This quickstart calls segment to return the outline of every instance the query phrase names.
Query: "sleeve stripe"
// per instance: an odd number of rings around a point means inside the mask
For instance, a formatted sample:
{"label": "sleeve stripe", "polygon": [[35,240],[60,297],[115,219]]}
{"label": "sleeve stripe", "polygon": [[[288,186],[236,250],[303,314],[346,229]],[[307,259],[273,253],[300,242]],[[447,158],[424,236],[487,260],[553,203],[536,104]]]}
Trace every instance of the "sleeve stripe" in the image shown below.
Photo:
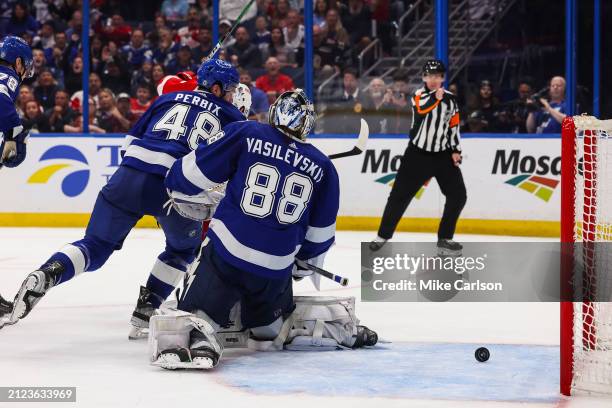
{"label": "sleeve stripe", "polygon": [[125,140],[124,138],[124,143],[121,149],[122,151],[126,151],[127,149],[131,144],[133,140],[138,139],[134,136],[130,135],[126,135]]}
{"label": "sleeve stripe", "polygon": [[130,145],[126,152],[126,157],[132,157],[142,161],[149,164],[161,165],[169,169],[176,160],[174,157],[166,153],[153,151],[136,145]]}
{"label": "sleeve stripe", "polygon": [[334,238],[336,229],[336,222],[326,227],[317,227],[309,226],[306,233],[306,240],[315,243],[322,243],[327,241],[330,239]]}
{"label": "sleeve stripe", "polygon": [[194,150],[182,159],[181,168],[184,177],[190,182],[194,185],[204,190],[217,186],[220,183],[216,183],[208,179],[202,172],[197,165],[196,160],[196,155]]}
{"label": "sleeve stripe", "polygon": [[[420,95],[416,95],[414,99],[415,101],[415,105],[418,113],[422,115],[426,114],[430,112],[438,106],[441,100],[437,100],[430,107],[423,109],[421,109],[420,100]],[[429,97],[433,99],[433,95]],[[426,103],[422,106],[424,106],[428,103]]]}

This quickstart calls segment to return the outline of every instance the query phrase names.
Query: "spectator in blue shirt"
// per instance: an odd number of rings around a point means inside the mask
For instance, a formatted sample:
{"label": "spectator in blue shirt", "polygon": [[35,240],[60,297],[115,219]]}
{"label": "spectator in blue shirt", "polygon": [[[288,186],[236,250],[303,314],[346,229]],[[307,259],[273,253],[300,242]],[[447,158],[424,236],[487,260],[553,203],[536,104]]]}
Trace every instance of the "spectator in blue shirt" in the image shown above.
{"label": "spectator in blue shirt", "polygon": [[121,55],[133,69],[139,69],[146,58],[152,58],[152,51],[144,43],[144,32],[139,29],[135,29],[132,33],[130,42],[121,48]]}
{"label": "spectator in blue shirt", "polygon": [[[568,109],[566,102],[564,98],[565,94],[566,82],[564,78],[560,76],[556,76],[551,79],[549,86],[549,100],[542,98],[538,98],[542,108],[529,113],[526,123],[528,133],[561,133],[561,124],[566,116]],[[535,101],[530,98],[527,102],[530,106],[535,106]]]}
{"label": "spectator in blue shirt", "polygon": [[6,33],[17,36],[22,36],[26,31],[34,35],[38,30],[39,24],[29,13],[28,7],[25,3],[19,2],[14,5],[12,12],[12,15],[6,26]]}
{"label": "spectator in blue shirt", "polygon": [[176,54],[176,58],[172,59],[166,66],[166,70],[168,74],[176,74],[183,71],[197,71],[198,66],[193,61],[190,47],[185,45],[181,47]]}
{"label": "spectator in blue shirt", "polygon": [[244,69],[239,69],[240,77],[240,83],[244,84],[248,86],[251,92],[252,103],[251,108],[251,114],[255,115],[260,122],[265,121],[267,117],[267,115],[269,108],[269,103],[268,98],[266,93],[260,89],[255,87],[250,74],[248,70]]}

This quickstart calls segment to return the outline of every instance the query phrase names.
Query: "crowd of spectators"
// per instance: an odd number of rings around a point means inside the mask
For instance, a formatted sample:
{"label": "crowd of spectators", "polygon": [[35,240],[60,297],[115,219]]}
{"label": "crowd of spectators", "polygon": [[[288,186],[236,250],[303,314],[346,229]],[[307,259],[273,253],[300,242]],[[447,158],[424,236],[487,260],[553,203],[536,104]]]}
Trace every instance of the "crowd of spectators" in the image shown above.
{"label": "crowd of spectators", "polygon": [[[156,85],[165,75],[195,70],[214,47],[212,36],[212,0],[91,0],[90,30],[89,127],[92,132],[125,133],[146,110],[157,96]],[[339,80],[316,105],[321,117],[317,130],[332,133],[356,132],[360,115],[368,120],[372,133],[408,133],[412,115],[408,74],[401,69],[386,78],[359,78],[356,70],[358,54],[373,40],[373,26],[386,51],[390,49],[388,24],[393,10],[403,10],[404,0],[314,0],[313,63],[317,85],[336,72]],[[84,66],[81,37],[83,17],[81,12],[82,0],[5,0],[0,3],[0,34],[20,35],[33,46],[35,75],[24,82],[17,101],[19,114],[34,132],[82,132],[81,108],[83,103],[82,76]],[[257,0],[245,15],[241,24],[219,55],[239,68],[242,81],[250,86],[253,97],[252,117],[264,121],[270,103],[282,92],[303,85],[304,41],[303,0]],[[566,109],[563,100],[565,80],[556,76],[542,92],[535,93],[529,81],[520,82],[514,99],[500,101],[491,82],[484,79],[476,92],[450,85],[461,101],[463,130],[475,132],[557,132]],[[222,0],[220,4],[219,36],[228,31],[248,0]],[[126,20],[134,10],[155,10],[149,21]]]}

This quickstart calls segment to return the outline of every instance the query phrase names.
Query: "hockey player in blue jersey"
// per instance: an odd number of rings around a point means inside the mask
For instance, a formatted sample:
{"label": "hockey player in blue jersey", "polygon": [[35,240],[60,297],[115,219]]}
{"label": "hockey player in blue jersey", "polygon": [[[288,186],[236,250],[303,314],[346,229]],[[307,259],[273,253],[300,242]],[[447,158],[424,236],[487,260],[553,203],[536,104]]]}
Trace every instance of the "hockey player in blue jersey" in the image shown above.
{"label": "hockey player in blue jersey", "polygon": [[49,289],[82,273],[99,269],[114,251],[121,249],[124,240],[139,219],[144,215],[153,215],[165,233],[166,249],[158,256],[147,285],[148,297],[158,304],[167,297],[182,278],[188,265],[192,262],[201,243],[201,223],[181,216],[173,211],[169,212],[163,207],[168,198],[163,178],[174,162],[197,148],[200,143],[230,123],[244,118],[241,112],[223,98],[237,86],[239,79],[236,69],[226,62],[214,59],[203,63],[197,73],[199,89],[195,91],[177,92],[160,96],[132,128],[126,139],[125,154],[120,166],[99,194],[83,239],[67,245],[53,255],[37,270],[28,275],[15,298],[9,322],[13,323],[26,316]]}
{"label": "hockey player in blue jersey", "polygon": [[[336,220],[339,204],[339,183],[337,173],[329,158],[305,140],[315,122],[313,106],[300,89],[283,93],[269,109],[269,124],[247,121],[233,123],[173,165],[166,178],[166,184],[179,211],[191,214],[193,218],[205,218],[215,205],[216,199],[210,196],[222,183],[226,183],[226,194],[216,208],[194,272],[178,304],[178,314],[184,313],[190,322],[197,322],[187,346],[176,348],[176,338],[166,343],[167,333],[150,332],[154,343],[159,349],[154,352],[157,364],[167,368],[191,367],[196,368],[212,368],[218,363],[222,349],[215,332],[230,323],[230,309],[240,300],[242,328],[250,329],[253,341],[274,340],[292,320],[288,319],[295,307],[291,280],[296,258],[321,267],[325,255],[334,242]],[[361,326],[341,341],[344,347],[371,345],[373,332]],[[168,318],[164,315],[152,317],[152,323]],[[165,322],[165,330],[175,323]],[[208,204],[200,207],[192,203]],[[177,329],[184,334],[184,326]]]}
{"label": "hockey player in blue jersey", "polygon": [[23,79],[31,77],[33,73],[33,58],[30,46],[21,37],[7,36],[0,43],[0,167],[16,167],[24,161],[26,156],[26,146],[28,130],[24,129],[15,107],[15,101],[18,94],[19,85]]}

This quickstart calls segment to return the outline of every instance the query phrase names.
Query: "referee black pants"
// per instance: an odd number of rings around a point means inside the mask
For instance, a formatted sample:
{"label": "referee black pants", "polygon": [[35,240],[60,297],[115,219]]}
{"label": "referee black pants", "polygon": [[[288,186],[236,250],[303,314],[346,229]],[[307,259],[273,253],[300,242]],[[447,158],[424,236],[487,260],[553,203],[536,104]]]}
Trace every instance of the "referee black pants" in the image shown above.
{"label": "referee black pants", "polygon": [[446,199],[444,210],[438,230],[438,239],[453,239],[457,221],[466,201],[466,190],[461,171],[453,162],[450,151],[439,152],[435,153],[427,152],[410,145],[405,152],[398,172],[384,211],[378,233],[381,238],[390,239],[394,232],[407,207],[413,198],[426,181],[434,176]]}

